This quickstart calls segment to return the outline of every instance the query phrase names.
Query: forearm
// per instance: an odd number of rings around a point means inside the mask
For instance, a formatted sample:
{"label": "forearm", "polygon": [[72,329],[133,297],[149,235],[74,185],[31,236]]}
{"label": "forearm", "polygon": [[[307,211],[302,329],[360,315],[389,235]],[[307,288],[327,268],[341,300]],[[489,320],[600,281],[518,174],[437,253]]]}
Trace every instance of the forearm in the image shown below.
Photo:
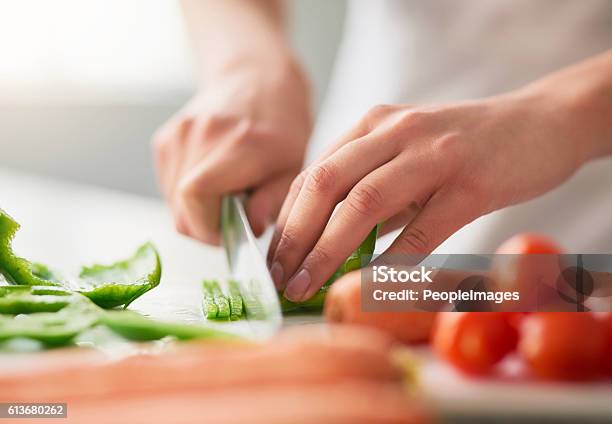
{"label": "forearm", "polygon": [[265,67],[272,71],[290,65],[292,55],[284,33],[284,0],[182,0],[181,4],[190,35],[192,39],[197,66],[197,77],[202,83],[233,70],[249,65]]}
{"label": "forearm", "polygon": [[557,112],[566,131],[577,143],[577,153],[583,162],[600,157],[612,154],[612,49],[604,53],[550,75],[529,85],[522,91],[534,98],[544,98],[547,103],[552,106],[552,114]]}

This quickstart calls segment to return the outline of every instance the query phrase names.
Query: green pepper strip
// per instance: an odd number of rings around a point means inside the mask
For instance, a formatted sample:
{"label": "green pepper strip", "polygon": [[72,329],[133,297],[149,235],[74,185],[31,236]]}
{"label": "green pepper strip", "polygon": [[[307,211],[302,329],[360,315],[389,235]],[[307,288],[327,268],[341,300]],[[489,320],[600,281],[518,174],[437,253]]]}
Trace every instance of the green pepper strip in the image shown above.
{"label": "green pepper strip", "polygon": [[56,347],[70,343],[77,335],[99,322],[99,310],[86,299],[78,295],[76,300],[57,312],[41,312],[15,317],[4,316],[0,315],[0,341],[21,337],[37,340],[48,346]]}
{"label": "green pepper strip", "polygon": [[230,307],[230,320],[238,320],[242,317],[243,311],[243,299],[240,293],[240,290],[238,282],[234,280],[228,280],[229,296],[228,296]]}
{"label": "green pepper strip", "polygon": [[156,340],[167,336],[171,336],[181,340],[201,339],[240,340],[240,337],[223,331],[199,325],[178,323],[172,323],[154,320],[146,318],[141,315],[131,311],[105,311],[101,317],[101,322],[113,331],[122,336],[130,340],[145,341]]}
{"label": "green pepper strip", "polygon": [[17,222],[10,217],[7,213],[0,209],[0,272],[5,278],[9,284],[37,286],[50,285],[58,285],[60,283],[39,277],[34,271],[40,271],[40,265],[35,265],[23,258],[16,256],[13,252],[11,245],[14,237],[20,226]]}
{"label": "green pepper strip", "polygon": [[203,286],[208,295],[213,297],[213,300],[218,309],[217,312],[216,319],[224,320],[230,318],[230,306],[228,298],[224,295],[222,291],[218,282],[214,280],[203,281]]}
{"label": "green pepper strip", "polygon": [[216,319],[218,312],[218,307],[215,301],[214,296],[211,290],[209,290],[209,281],[203,281],[202,285],[204,297],[203,298],[203,310],[205,314],[207,319]]}

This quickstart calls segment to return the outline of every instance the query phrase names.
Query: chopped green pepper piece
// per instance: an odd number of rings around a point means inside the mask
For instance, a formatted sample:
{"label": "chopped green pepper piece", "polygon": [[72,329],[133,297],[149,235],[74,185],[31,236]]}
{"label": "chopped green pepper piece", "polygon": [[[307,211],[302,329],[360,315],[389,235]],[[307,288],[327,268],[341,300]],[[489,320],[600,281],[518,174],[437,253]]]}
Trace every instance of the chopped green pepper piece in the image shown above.
{"label": "chopped green pepper piece", "polygon": [[97,323],[99,319],[98,309],[85,299],[81,298],[76,300],[57,312],[41,312],[24,315],[20,315],[16,317],[0,316],[0,341],[21,337],[37,340],[49,346],[59,346],[67,344],[79,334]]}
{"label": "chopped green pepper piece", "polygon": [[300,312],[319,312],[322,310],[329,286],[324,286],[311,298],[302,302],[297,303],[291,301],[287,299],[283,296],[280,296],[281,309],[283,313]]}
{"label": "chopped green pepper piece", "polygon": [[55,271],[51,270],[50,268],[43,264],[34,262],[35,263],[31,263],[31,268],[33,275],[42,279],[49,282],[61,284],[62,280]]}
{"label": "chopped green pepper piece", "polygon": [[214,303],[217,307],[216,319],[224,320],[230,318],[230,306],[228,298],[224,295],[222,291],[218,282],[214,280],[208,280],[203,282],[203,286],[205,291],[209,297],[212,296]]}
{"label": "chopped green pepper piece", "polygon": [[344,262],[334,273],[311,299],[298,303],[292,302],[280,295],[281,301],[281,308],[284,313],[293,312],[307,312],[322,311],[327,291],[332,284],[340,277],[352,271],[359,269],[363,266],[366,259],[370,259],[374,252],[378,231],[381,224],[377,224],[370,232],[364,241],[360,245]]}
{"label": "chopped green pepper piece", "polygon": [[17,222],[12,219],[7,213],[0,209],[0,272],[9,284],[28,285],[59,285],[59,283],[40,276],[42,268],[40,264],[35,265],[23,258],[17,256],[13,253],[11,245],[13,239],[20,226]]}
{"label": "chopped green pepper piece", "polygon": [[72,294],[64,290],[60,287],[50,286],[0,286],[0,314],[27,314],[37,312],[55,312],[67,306],[71,302],[70,295]]}
{"label": "chopped green pepper piece", "polygon": [[131,311],[105,311],[101,318],[101,323],[105,325],[116,333],[130,340],[145,341],[156,340],[167,336],[171,336],[181,340],[198,339],[216,339],[239,340],[238,336],[215,329],[198,325],[165,322],[153,320]]}
{"label": "chopped green pepper piece", "polygon": [[229,280],[228,282],[229,294],[228,298],[230,307],[230,320],[238,320],[242,317],[243,311],[243,299],[240,293],[240,288],[238,282],[234,280]]}
{"label": "chopped green pepper piece", "polygon": [[137,298],[158,285],[161,277],[161,266],[158,253],[151,243],[144,243],[131,258],[108,265],[95,265],[83,268],[79,275],[81,279],[77,291],[88,297],[96,304],[104,308],[111,308],[123,305],[126,307]]}
{"label": "chopped green pepper piece", "polygon": [[27,314],[39,312],[55,312],[60,310],[67,306],[70,302],[70,298],[67,296],[43,295],[36,295],[29,293],[15,293],[0,297],[0,314],[10,314],[14,315],[21,314]]}
{"label": "chopped green pepper piece", "polygon": [[207,285],[207,281],[203,281],[202,286],[204,295],[203,298],[203,309],[207,319],[216,319],[218,312],[218,307],[215,301],[213,293],[209,291]]}

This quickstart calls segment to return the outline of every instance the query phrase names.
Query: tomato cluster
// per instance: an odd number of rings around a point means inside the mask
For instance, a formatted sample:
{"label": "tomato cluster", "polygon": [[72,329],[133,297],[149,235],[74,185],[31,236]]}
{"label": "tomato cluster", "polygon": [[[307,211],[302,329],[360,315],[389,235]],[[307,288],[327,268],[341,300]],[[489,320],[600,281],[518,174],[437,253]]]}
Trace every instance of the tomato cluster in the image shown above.
{"label": "tomato cluster", "polygon": [[[550,380],[584,381],[599,378],[612,378],[612,313],[601,314],[572,312],[515,313],[511,312],[450,312],[438,314],[433,337],[433,346],[438,355],[458,369],[470,375],[484,375],[492,373],[500,362],[510,353],[516,352],[533,377]],[[523,255],[538,253],[561,253],[560,249],[552,242],[542,236],[520,235],[514,237],[500,247],[497,253],[509,253]],[[512,285],[524,284],[525,270],[519,268],[525,263],[518,255],[511,265],[515,272],[499,274],[506,278],[505,284]]]}
{"label": "tomato cluster", "polygon": [[469,312],[455,313],[439,313],[433,339],[434,350],[444,359],[461,371],[473,375],[486,375],[493,372],[497,364],[510,353],[516,351],[534,377],[552,380],[584,381],[607,376],[612,377],[612,313],[597,315],[590,313],[543,313],[523,314],[498,312],[490,313]]}

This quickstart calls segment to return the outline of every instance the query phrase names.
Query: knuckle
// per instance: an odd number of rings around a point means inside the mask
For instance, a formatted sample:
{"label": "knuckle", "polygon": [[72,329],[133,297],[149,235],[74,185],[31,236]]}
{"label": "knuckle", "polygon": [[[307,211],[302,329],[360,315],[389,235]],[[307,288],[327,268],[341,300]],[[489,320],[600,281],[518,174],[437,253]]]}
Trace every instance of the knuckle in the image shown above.
{"label": "knuckle", "polygon": [[291,231],[285,230],[280,235],[278,244],[277,251],[282,252],[284,251],[289,252],[293,252],[296,247],[296,239]]}
{"label": "knuckle", "polygon": [[446,162],[461,164],[466,157],[466,147],[462,137],[457,133],[452,133],[444,135],[444,136],[433,141],[432,146],[435,154]]}
{"label": "knuckle", "polygon": [[407,250],[419,253],[428,253],[430,246],[430,240],[428,236],[424,231],[419,228],[412,226],[408,226],[400,235],[398,240],[401,247]]}
{"label": "knuckle", "polygon": [[348,205],[356,212],[361,215],[371,216],[374,215],[378,215],[384,207],[385,200],[382,191],[372,184],[362,183],[355,187],[348,195],[347,200]]}
{"label": "knuckle", "polygon": [[231,116],[224,113],[215,112],[199,118],[196,124],[196,130],[198,135],[203,138],[206,139],[217,134],[225,128],[231,123],[233,119]]}
{"label": "knuckle", "polygon": [[197,186],[192,181],[188,180],[179,182],[176,190],[176,194],[179,198],[184,200],[192,198],[196,194],[197,190]]}
{"label": "knuckle", "polygon": [[367,115],[373,117],[379,117],[386,114],[391,111],[395,109],[395,105],[385,104],[378,104],[369,109]]}
{"label": "knuckle", "polygon": [[309,256],[309,264],[328,264],[333,261],[334,255],[325,247],[319,245],[315,247]]}
{"label": "knuckle", "polygon": [[290,192],[292,196],[296,196],[301,190],[301,189],[305,183],[308,174],[308,170],[303,170],[305,171],[300,172],[293,180],[290,186]]}
{"label": "knuckle", "polygon": [[395,106],[386,104],[378,104],[369,109],[365,116],[365,122],[367,126],[371,128],[375,126],[381,119],[385,117],[391,112],[395,109]]}
{"label": "knuckle", "polygon": [[190,235],[188,227],[184,219],[182,218],[177,218],[175,221],[175,228],[177,232],[183,235],[189,236]]}
{"label": "knuckle", "polygon": [[335,176],[329,165],[317,165],[310,169],[304,186],[312,193],[325,193],[330,191],[334,188],[335,182]]}
{"label": "knuckle", "polygon": [[170,146],[172,142],[172,137],[168,136],[168,132],[165,128],[161,128],[154,133],[151,139],[151,145],[153,149],[156,154],[163,154],[167,151]]}

